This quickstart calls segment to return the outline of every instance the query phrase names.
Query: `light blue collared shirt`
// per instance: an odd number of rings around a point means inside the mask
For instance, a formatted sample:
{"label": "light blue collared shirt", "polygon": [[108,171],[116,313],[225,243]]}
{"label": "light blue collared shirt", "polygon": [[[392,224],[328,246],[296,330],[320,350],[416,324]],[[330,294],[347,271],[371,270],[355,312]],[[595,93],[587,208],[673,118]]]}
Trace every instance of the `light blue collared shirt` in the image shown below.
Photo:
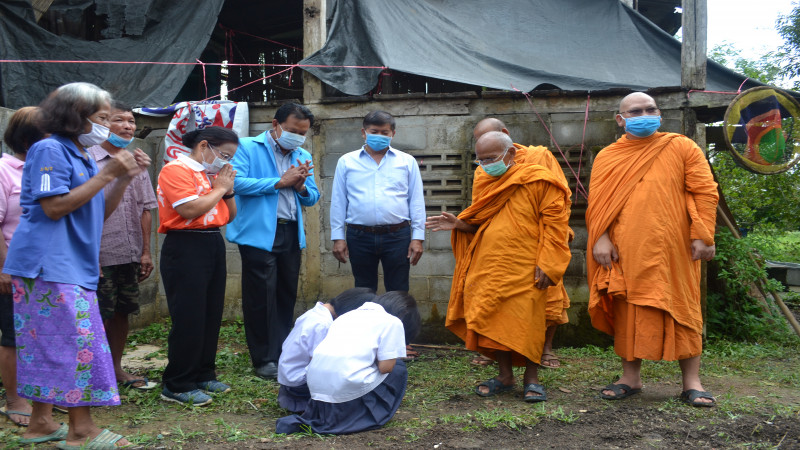
{"label": "light blue collared shirt", "polygon": [[[277,211],[277,218],[296,221],[296,207],[294,195],[294,190],[289,188],[279,189],[279,195]],[[292,159],[293,152],[284,155],[283,151],[277,144],[277,143],[268,131],[265,136],[273,150],[276,161],[276,166],[281,176],[294,164],[298,163]]]}
{"label": "light blue collared shirt", "polygon": [[338,161],[333,182],[330,214],[331,240],[345,240],[345,223],[367,226],[394,225],[409,219],[412,229],[412,240],[425,240],[425,211],[422,184],[418,163],[411,155],[390,147],[378,164],[363,148],[343,155]]}

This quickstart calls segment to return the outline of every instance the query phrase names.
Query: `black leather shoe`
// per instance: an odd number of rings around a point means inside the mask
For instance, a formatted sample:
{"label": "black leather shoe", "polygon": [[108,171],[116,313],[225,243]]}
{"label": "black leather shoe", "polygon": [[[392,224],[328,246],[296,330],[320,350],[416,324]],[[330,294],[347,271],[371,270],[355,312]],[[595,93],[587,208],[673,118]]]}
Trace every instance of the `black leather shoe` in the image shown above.
{"label": "black leather shoe", "polygon": [[263,379],[269,380],[273,380],[277,379],[278,369],[276,362],[269,362],[262,366],[255,369],[255,374],[259,377]]}

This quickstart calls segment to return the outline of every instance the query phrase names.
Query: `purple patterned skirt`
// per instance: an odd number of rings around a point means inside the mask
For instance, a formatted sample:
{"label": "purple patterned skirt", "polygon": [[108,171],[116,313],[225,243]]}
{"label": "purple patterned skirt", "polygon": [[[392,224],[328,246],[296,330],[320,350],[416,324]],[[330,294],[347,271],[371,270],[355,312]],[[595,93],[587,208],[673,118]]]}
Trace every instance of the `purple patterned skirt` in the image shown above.
{"label": "purple patterned skirt", "polygon": [[12,280],[14,291],[14,324],[17,348],[17,374],[18,394],[25,398],[44,403],[51,403],[67,407],[119,405],[120,401],[111,355],[98,306],[96,293],[76,285],[44,281],[40,278],[32,279],[13,276]]}

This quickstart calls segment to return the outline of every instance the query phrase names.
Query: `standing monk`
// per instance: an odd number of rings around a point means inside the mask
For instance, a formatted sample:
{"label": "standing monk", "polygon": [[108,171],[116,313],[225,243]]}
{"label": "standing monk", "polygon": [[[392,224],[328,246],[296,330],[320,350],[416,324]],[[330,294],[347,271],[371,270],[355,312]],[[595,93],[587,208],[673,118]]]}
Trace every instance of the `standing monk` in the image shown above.
{"label": "standing monk", "polygon": [[716,400],[702,388],[699,376],[702,323],[700,300],[700,260],[711,260],[715,254],[714,238],[717,188],[704,154],[694,142],[682,135],[671,133],[655,133],[661,122],[659,110],[653,98],[643,93],[632,93],[621,101],[616,121],[627,132],[618,141],[602,150],[595,159],[592,170],[586,219],[589,235],[587,258],[590,293],[589,311],[594,327],[614,336],[615,352],[622,358],[623,374],[621,378],[601,391],[601,398],[612,400],[621,399],[640,392],[642,385],[640,373],[642,360],[678,360],[683,376],[682,400],[693,406],[713,406]]}
{"label": "standing monk", "polygon": [[524,383],[524,401],[529,402],[546,401],[546,394],[538,379],[538,369],[545,337],[546,288],[559,282],[570,261],[570,252],[567,242],[569,211],[568,189],[548,170],[539,165],[514,163],[516,150],[509,136],[501,132],[487,132],[476,143],[477,162],[481,165],[475,172],[486,172],[475,177],[473,204],[457,217],[448,213],[428,218],[426,226],[434,231],[452,230],[451,241],[456,262],[446,323],[447,328],[464,340],[467,348],[496,360],[499,367],[499,375],[480,384],[475,390],[478,395],[488,397],[514,388],[515,381],[512,366],[525,366]]}
{"label": "standing monk", "polygon": [[[570,300],[562,281],[546,289],[546,295],[547,304],[546,311],[546,318],[547,326],[540,366],[546,368],[560,368],[560,362],[557,356],[553,353],[552,345],[557,326],[568,323],[567,309],[570,305]],[[514,143],[516,151],[514,159],[515,163],[527,163],[540,165],[550,170],[563,185],[569,189],[567,180],[560,165],[554,156],[545,146],[524,146],[520,144]],[[473,134],[476,142],[484,133],[491,131],[499,131],[511,136],[504,123],[498,119],[489,117],[482,120],[475,126]],[[485,180],[489,179],[483,171],[477,171],[473,185],[473,199],[475,195],[475,189],[479,189],[485,184]],[[568,227],[568,242],[572,241],[575,233]],[[477,358],[473,362],[479,364],[483,363]],[[568,199],[568,210],[571,204]]]}

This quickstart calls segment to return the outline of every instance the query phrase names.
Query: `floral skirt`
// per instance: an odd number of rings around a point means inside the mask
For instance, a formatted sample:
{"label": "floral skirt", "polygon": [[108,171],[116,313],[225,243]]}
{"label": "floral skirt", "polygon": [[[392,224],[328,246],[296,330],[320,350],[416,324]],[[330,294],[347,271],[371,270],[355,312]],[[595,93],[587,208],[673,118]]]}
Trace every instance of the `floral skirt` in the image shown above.
{"label": "floral skirt", "polygon": [[69,407],[118,405],[120,401],[110,350],[100,314],[95,292],[76,285],[43,281],[40,277],[35,279],[12,277],[14,292],[14,322],[17,350],[17,382],[19,395],[27,399]]}

